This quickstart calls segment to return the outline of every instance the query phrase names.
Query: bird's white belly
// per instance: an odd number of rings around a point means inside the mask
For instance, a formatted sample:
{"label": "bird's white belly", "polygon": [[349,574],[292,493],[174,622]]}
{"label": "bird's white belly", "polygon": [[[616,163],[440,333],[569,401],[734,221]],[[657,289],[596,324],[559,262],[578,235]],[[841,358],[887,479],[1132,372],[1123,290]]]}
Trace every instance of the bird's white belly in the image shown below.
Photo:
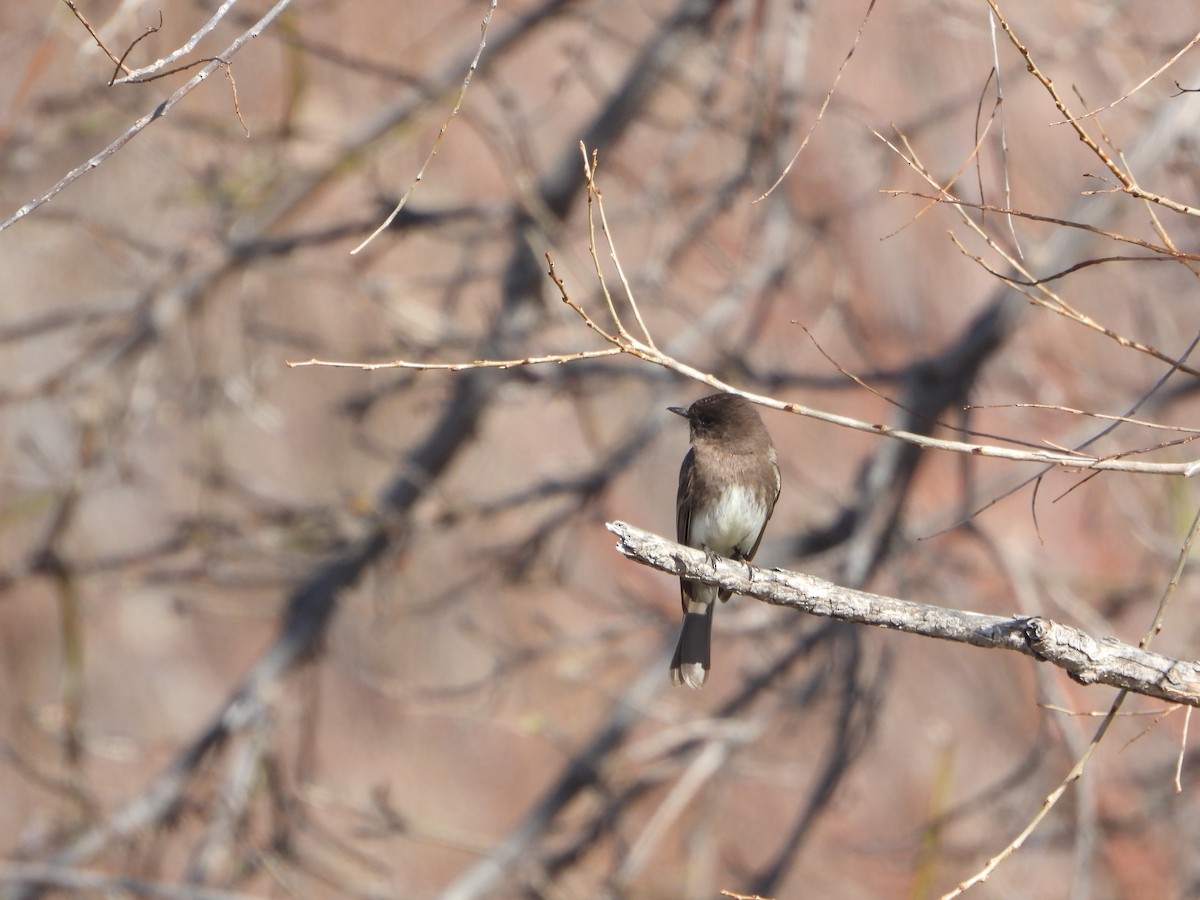
{"label": "bird's white belly", "polygon": [[690,545],[706,548],[721,556],[732,557],[735,550],[745,553],[750,551],[764,524],[765,508],[756,499],[753,492],[741,486],[731,486],[723,492],[718,502],[693,512],[690,524]]}

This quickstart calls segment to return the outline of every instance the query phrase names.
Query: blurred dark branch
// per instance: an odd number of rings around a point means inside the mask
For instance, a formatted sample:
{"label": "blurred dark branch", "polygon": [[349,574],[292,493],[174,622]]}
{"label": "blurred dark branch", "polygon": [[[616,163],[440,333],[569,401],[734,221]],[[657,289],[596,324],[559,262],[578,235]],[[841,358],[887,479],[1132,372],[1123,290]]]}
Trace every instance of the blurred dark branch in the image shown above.
{"label": "blurred dark branch", "polygon": [[[937,429],[935,424],[949,409],[963,407],[984,365],[1014,331],[1028,306],[1012,302],[1005,291],[971,322],[957,342],[939,356],[916,361],[909,367],[895,427],[915,435],[932,435]],[[903,516],[905,504],[923,454],[915,443],[888,442],[863,466],[858,483],[858,500],[853,508],[847,554],[843,562],[841,579],[851,585],[865,585],[888,553],[893,536]]]}
{"label": "blurred dark branch", "polygon": [[[721,0],[684,0],[628,68],[625,77],[579,141],[590,151],[596,148],[603,154],[609,151],[635,118],[642,112],[652,93],[684,53],[711,23],[712,17],[723,4]],[[572,144],[564,149],[550,173],[540,181],[540,193],[545,207],[560,218],[564,217],[579,188],[581,169],[578,144]]]}
{"label": "blurred dark branch", "polygon": [[777,569],[766,570],[724,559],[711,560],[704,551],[686,547],[622,522],[612,522],[606,527],[620,538],[616,549],[632,560],[673,575],[712,584],[776,605],[842,621],[879,627],[986,648],[1016,651],[1061,668],[1080,684],[1104,684],[1168,702],[1200,707],[1200,663],[1174,659],[1108,638],[1099,640],[1080,630],[1037,616],[1000,617],[880,596],[837,585],[814,576]]}
{"label": "blurred dark branch", "polygon": [[[683,742],[671,755],[682,760],[696,757],[711,744],[722,741],[722,763],[736,767],[737,759],[728,759],[751,743],[747,737],[778,726],[782,721],[812,714],[818,700],[832,701],[837,710],[835,727],[826,753],[805,761],[821,768],[806,798],[801,801],[798,821],[768,869],[783,876],[808,833],[830,801],[838,784],[850,773],[872,725],[884,672],[877,673],[871,690],[863,690],[864,657],[857,631],[843,623],[827,621],[800,634],[785,650],[777,654],[765,668],[746,677],[738,693],[713,714],[707,722],[712,733]],[[659,786],[662,777],[653,766],[648,774],[643,766],[637,780],[595,817],[609,831],[623,821],[618,814],[636,798]],[[652,849],[638,848],[644,834],[620,863],[613,880],[618,892],[651,858]],[[823,662],[798,683],[788,676],[801,660],[812,659],[818,648],[824,651]],[[580,854],[595,837],[586,832],[573,845]],[[675,801],[670,820],[678,819],[683,809],[674,797]],[[690,797],[699,793],[700,784],[691,784]],[[565,854],[559,854],[552,862],[559,863]]]}
{"label": "blurred dark branch", "polygon": [[68,868],[39,864],[0,862],[0,882],[34,883],[56,888],[81,896],[121,896],[155,898],[155,900],[255,900],[255,896],[243,893],[193,886],[182,887],[178,885],[73,868]]}
{"label": "blurred dark branch", "polygon": [[836,722],[828,749],[821,756],[822,764],[806,801],[802,804],[792,828],[787,834],[775,855],[750,882],[753,893],[772,897],[779,889],[809,833],[831,801],[837,788],[865,748],[878,714],[883,707],[883,690],[888,679],[889,667],[881,664],[869,680],[859,634],[847,626],[833,622],[834,635],[848,650],[844,659],[837,661],[838,669],[827,678],[830,689],[838,692]]}
{"label": "blurred dark branch", "polygon": [[[633,804],[677,774],[676,767],[637,765],[632,781],[618,785],[620,768],[611,761],[635,722],[629,719],[630,703],[647,701],[668,683],[662,673],[672,644],[645,670],[584,748],[570,760],[562,775],[514,832],[449,888],[443,897],[462,898],[493,895],[504,875],[523,863],[533,868],[524,887],[536,893],[539,886],[559,883],[565,873],[595,851],[603,838],[629,821],[624,816]],[[782,690],[796,664],[841,638],[855,645],[858,638],[842,623],[831,622],[801,634],[762,670],[746,678],[737,693],[711,714],[710,727],[699,728],[665,753],[689,768],[700,754],[713,749],[725,760],[746,745],[746,735],[778,722],[781,706],[790,714],[803,714],[821,697],[836,693],[843,706],[832,748],[850,753],[843,761],[829,757],[802,815],[805,826],[788,845],[797,846],[843,776],[848,773],[864,730],[856,727],[854,741],[847,740],[852,731],[841,726],[848,722],[867,723],[858,704],[871,698],[855,686],[861,658],[854,646],[841,664],[822,668],[798,686]],[[611,886],[618,894],[644,865],[660,835],[643,833],[616,867]],[[554,826],[584,792],[598,801],[590,806],[585,823],[573,827],[570,840],[563,848],[544,845]],[[607,754],[608,764],[601,767],[601,751]],[[679,809],[669,812],[672,821]]]}
{"label": "blurred dark branch", "polygon": [[655,658],[654,664],[645,669],[614,704],[610,716],[588,745],[570,761],[562,775],[513,832],[493,847],[489,854],[466,870],[441,894],[442,900],[467,900],[471,898],[496,896],[498,884],[510,868],[532,850],[549,833],[568,804],[580,793],[598,782],[604,762],[638,722],[653,696],[661,691],[666,682],[661,661]]}
{"label": "blurred dark branch", "polygon": [[[556,784],[516,830],[496,846],[488,856],[471,867],[448,888],[443,896],[456,900],[494,894],[495,887],[509,867],[531,850],[551,828],[570,800],[597,779],[597,763],[623,740],[626,733],[640,718],[641,700],[662,687],[661,670],[649,669],[630,687],[624,702],[616,705],[613,716],[585,752],[574,758]],[[585,133],[584,147],[611,147],[632,123],[665,74],[700,36],[721,4],[720,0],[685,0],[629,68],[625,79]],[[571,145],[565,148],[556,167],[539,182],[539,204],[557,220],[567,215],[571,201],[584,184],[579,175],[578,147]],[[521,253],[519,240],[506,281],[506,292],[533,291],[542,278],[540,259],[532,251]],[[532,231],[542,217],[533,212],[527,224]]]}
{"label": "blurred dark branch", "polygon": [[481,373],[471,372],[457,382],[455,394],[423,443],[408,455],[400,475],[382,495],[379,519],[367,534],[330,559],[292,593],[279,635],[213,720],[181,753],[152,785],[111,816],[109,820],[78,835],[50,858],[54,867],[73,867],[99,853],[111,840],[127,838],[142,829],[169,820],[183,799],[186,785],[202,761],[236,734],[264,723],[273,694],[270,687],[319,648],[341,592],[355,584],[364,570],[384,553],[400,548],[406,539],[405,518],[428,484],[439,476],[471,436],[488,394],[483,390]]}
{"label": "blurred dark branch", "polygon": [[[92,858],[110,843],[169,820],[183,802],[187,785],[202,761],[240,732],[265,726],[277,681],[318,652],[341,593],[355,584],[365,570],[385,554],[401,550],[407,542],[408,515],[417,500],[470,441],[501,380],[494,373],[478,370],[458,374],[453,394],[424,440],[407,456],[397,478],[380,495],[377,517],[363,536],[333,555],[291,593],[278,636],[207,727],[179,754],[162,776],[105,822],[78,835],[50,857],[53,867],[72,867]],[[518,231],[513,237],[501,304],[477,352],[483,358],[500,355],[519,340],[533,306],[541,295],[541,266]],[[683,48],[682,42],[667,35],[653,45],[668,57],[651,66],[644,57],[631,70],[625,87],[597,117],[589,132],[611,146],[636,118],[663,69]],[[167,312],[173,320],[222,275],[239,267],[241,238],[232,243],[218,267],[171,286]],[[542,182],[539,203],[554,215],[540,226],[555,225],[586,186],[576,167],[572,178],[561,168],[556,176]],[[277,221],[320,184],[322,174],[310,179],[297,178],[265,217],[250,226],[248,234],[264,234],[269,221]],[[377,118],[349,141],[357,150],[415,111],[408,105]],[[122,353],[144,346],[163,329],[162,315],[147,313],[141,325],[117,352]],[[670,26],[695,28],[720,4],[687,0]],[[642,703],[631,703],[623,725],[619,720],[595,746],[598,760],[639,716]],[[566,777],[562,789],[568,796],[590,778],[586,767]],[[662,682],[660,671],[638,683],[644,693]],[[496,41],[503,46],[522,32],[510,30]],[[562,805],[552,798],[544,806],[549,815]],[[539,11],[545,14],[565,4],[549,3]],[[562,159],[578,153],[573,140]],[[519,834],[512,845],[518,851],[523,842]],[[532,827],[538,834],[548,821]]]}
{"label": "blurred dark branch", "polygon": [[[385,140],[425,111],[431,101],[458,86],[475,53],[474,47],[460,58],[453,59],[425,78],[417,96],[407,95],[398,102],[375,113],[354,127],[347,129],[347,137],[321,162],[293,175],[267,203],[241,223],[230,239],[234,246],[261,240],[271,225],[280,222],[332,179],[354,170],[376,143]],[[549,0],[525,15],[488,40],[488,51],[480,61],[479,74],[485,73],[523,42],[538,33],[538,27],[564,12],[576,0]]]}
{"label": "blurred dark branch", "polygon": [[[372,225],[373,220],[354,219],[330,226],[283,234],[261,234],[244,237],[232,243],[232,255],[240,264],[259,258],[283,257],[310,247],[321,247],[360,235]],[[475,223],[482,227],[497,229],[509,228],[511,215],[506,205],[473,204],[469,206],[452,207],[424,210],[406,206],[390,225],[390,231],[405,232],[422,229],[431,230],[462,222]],[[381,198],[379,204],[382,217],[396,203]]]}

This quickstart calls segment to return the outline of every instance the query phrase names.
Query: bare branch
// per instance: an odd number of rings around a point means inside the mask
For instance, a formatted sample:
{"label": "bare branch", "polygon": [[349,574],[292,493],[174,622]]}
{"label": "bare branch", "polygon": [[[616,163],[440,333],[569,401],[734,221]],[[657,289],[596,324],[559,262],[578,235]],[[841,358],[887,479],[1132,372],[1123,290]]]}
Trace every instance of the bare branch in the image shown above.
{"label": "bare branch", "polygon": [[766,570],[726,559],[711,559],[705,551],[686,547],[620,521],[605,526],[620,538],[616,548],[626,557],[669,574],[716,585],[775,605],[789,607],[811,614],[981,647],[1019,652],[1060,667],[1081,684],[1103,684],[1169,702],[1200,706],[1200,663],[1178,660],[1109,639],[1097,639],[1078,629],[1037,616],[1000,617],[887,597],[843,587],[810,575],[778,569]]}
{"label": "bare branch", "polygon": [[385,369],[403,369],[421,371],[441,371],[458,372],[483,368],[505,369],[549,363],[563,364],[580,360],[608,357],[619,355],[624,352],[617,347],[602,350],[528,357],[504,360],[478,360],[460,363],[423,363],[401,360],[371,363],[312,359],[300,361],[284,361],[288,368],[316,367],[349,368],[370,371]]}
{"label": "bare branch", "polygon": [[256,37],[291,4],[293,0],[280,0],[248,30],[241,35],[219,56],[150,112],[138,119],[121,135],[101,151],[79,166],[69,172],[45,193],[26,204],[0,223],[0,232],[5,230],[52,199],[85,174],[96,168],[155,121],[161,118],[194,89],[216,71],[227,66],[230,58],[247,43]]}

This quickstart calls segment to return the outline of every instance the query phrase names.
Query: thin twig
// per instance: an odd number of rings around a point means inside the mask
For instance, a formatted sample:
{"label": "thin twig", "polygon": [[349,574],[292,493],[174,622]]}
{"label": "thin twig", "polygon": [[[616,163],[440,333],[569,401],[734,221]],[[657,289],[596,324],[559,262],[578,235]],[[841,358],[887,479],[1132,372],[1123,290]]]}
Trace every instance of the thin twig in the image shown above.
{"label": "thin twig", "polygon": [[491,0],[481,24],[481,35],[475,56],[469,66],[456,99],[455,105],[441,127],[428,156],[406,191],[390,214],[370,235],[351,251],[351,255],[355,255],[367,247],[374,239],[391,225],[407,203],[410,197],[422,179],[427,168],[437,154],[449,126],[460,111],[473,75],[477,69],[485,47],[488,29],[494,12],[498,4],[498,0]]}
{"label": "thin twig", "polygon": [[1200,41],[1200,31],[1190,39],[1191,40],[1160,67],[1124,94],[1105,106],[1093,110],[1076,117],[1072,120],[1067,120],[1051,123],[1053,125],[1060,125],[1067,124],[1096,116],[1101,112],[1112,109],[1144,88],[1168,69]]}
{"label": "thin twig", "polygon": [[616,356],[625,352],[618,348],[502,360],[478,360],[460,363],[424,363],[401,360],[382,362],[362,362],[327,360],[312,358],[301,361],[285,361],[287,368],[317,367],[348,368],[370,371],[386,369],[401,369],[421,371],[437,371],[458,372],[476,369],[506,369],[550,363],[561,364],[582,360]]}
{"label": "thin twig", "polygon": [[73,0],[62,0],[65,4],[72,12],[96,43],[99,48],[106,54],[115,65],[122,66],[122,60],[107,47],[94,28],[84,15],[80,11]]}
{"label": "thin twig", "polygon": [[1007,403],[1005,404],[972,404],[964,408],[969,410],[984,409],[1041,409],[1062,412],[1075,415],[1104,420],[1121,422],[1153,429],[1179,432],[1191,435],[1200,435],[1200,429],[1174,425],[1169,425],[1130,417],[1092,412],[1054,404],[1026,403]]}
{"label": "thin twig", "polygon": [[109,88],[113,86],[121,71],[130,72],[129,68],[125,65],[125,61],[136,46],[143,40],[153,34],[157,33],[163,27],[163,16],[161,10],[159,12],[159,23],[155,26],[148,26],[145,31],[131,42],[122,55],[116,62],[114,71],[108,83]]}
{"label": "thin twig", "polygon": [[870,0],[866,11],[861,21],[851,46],[840,66],[831,85],[826,94],[816,117],[795,153],[776,180],[767,190],[753,202],[760,202],[770,196],[789,174],[808,143],[817,126],[821,121],[847,67],[858,46],[872,12],[875,5],[875,0]]}

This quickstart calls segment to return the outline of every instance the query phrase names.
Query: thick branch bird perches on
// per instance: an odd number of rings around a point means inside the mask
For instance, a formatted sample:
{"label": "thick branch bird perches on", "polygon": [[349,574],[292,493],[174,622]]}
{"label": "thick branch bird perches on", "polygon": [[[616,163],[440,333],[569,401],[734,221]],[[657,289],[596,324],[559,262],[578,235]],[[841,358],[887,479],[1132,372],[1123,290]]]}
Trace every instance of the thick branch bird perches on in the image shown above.
{"label": "thick branch bird perches on", "polygon": [[716,585],[779,606],[785,606],[816,615],[983,647],[1017,651],[1060,667],[1081,684],[1103,684],[1173,703],[1200,706],[1200,663],[1178,660],[1109,638],[1097,639],[1078,629],[1037,616],[994,616],[886,597],[846,588],[813,576],[784,570],[755,568],[745,563],[711,557],[702,550],[692,549],[619,521],[605,526],[620,538],[616,548],[627,557],[666,573]]}

